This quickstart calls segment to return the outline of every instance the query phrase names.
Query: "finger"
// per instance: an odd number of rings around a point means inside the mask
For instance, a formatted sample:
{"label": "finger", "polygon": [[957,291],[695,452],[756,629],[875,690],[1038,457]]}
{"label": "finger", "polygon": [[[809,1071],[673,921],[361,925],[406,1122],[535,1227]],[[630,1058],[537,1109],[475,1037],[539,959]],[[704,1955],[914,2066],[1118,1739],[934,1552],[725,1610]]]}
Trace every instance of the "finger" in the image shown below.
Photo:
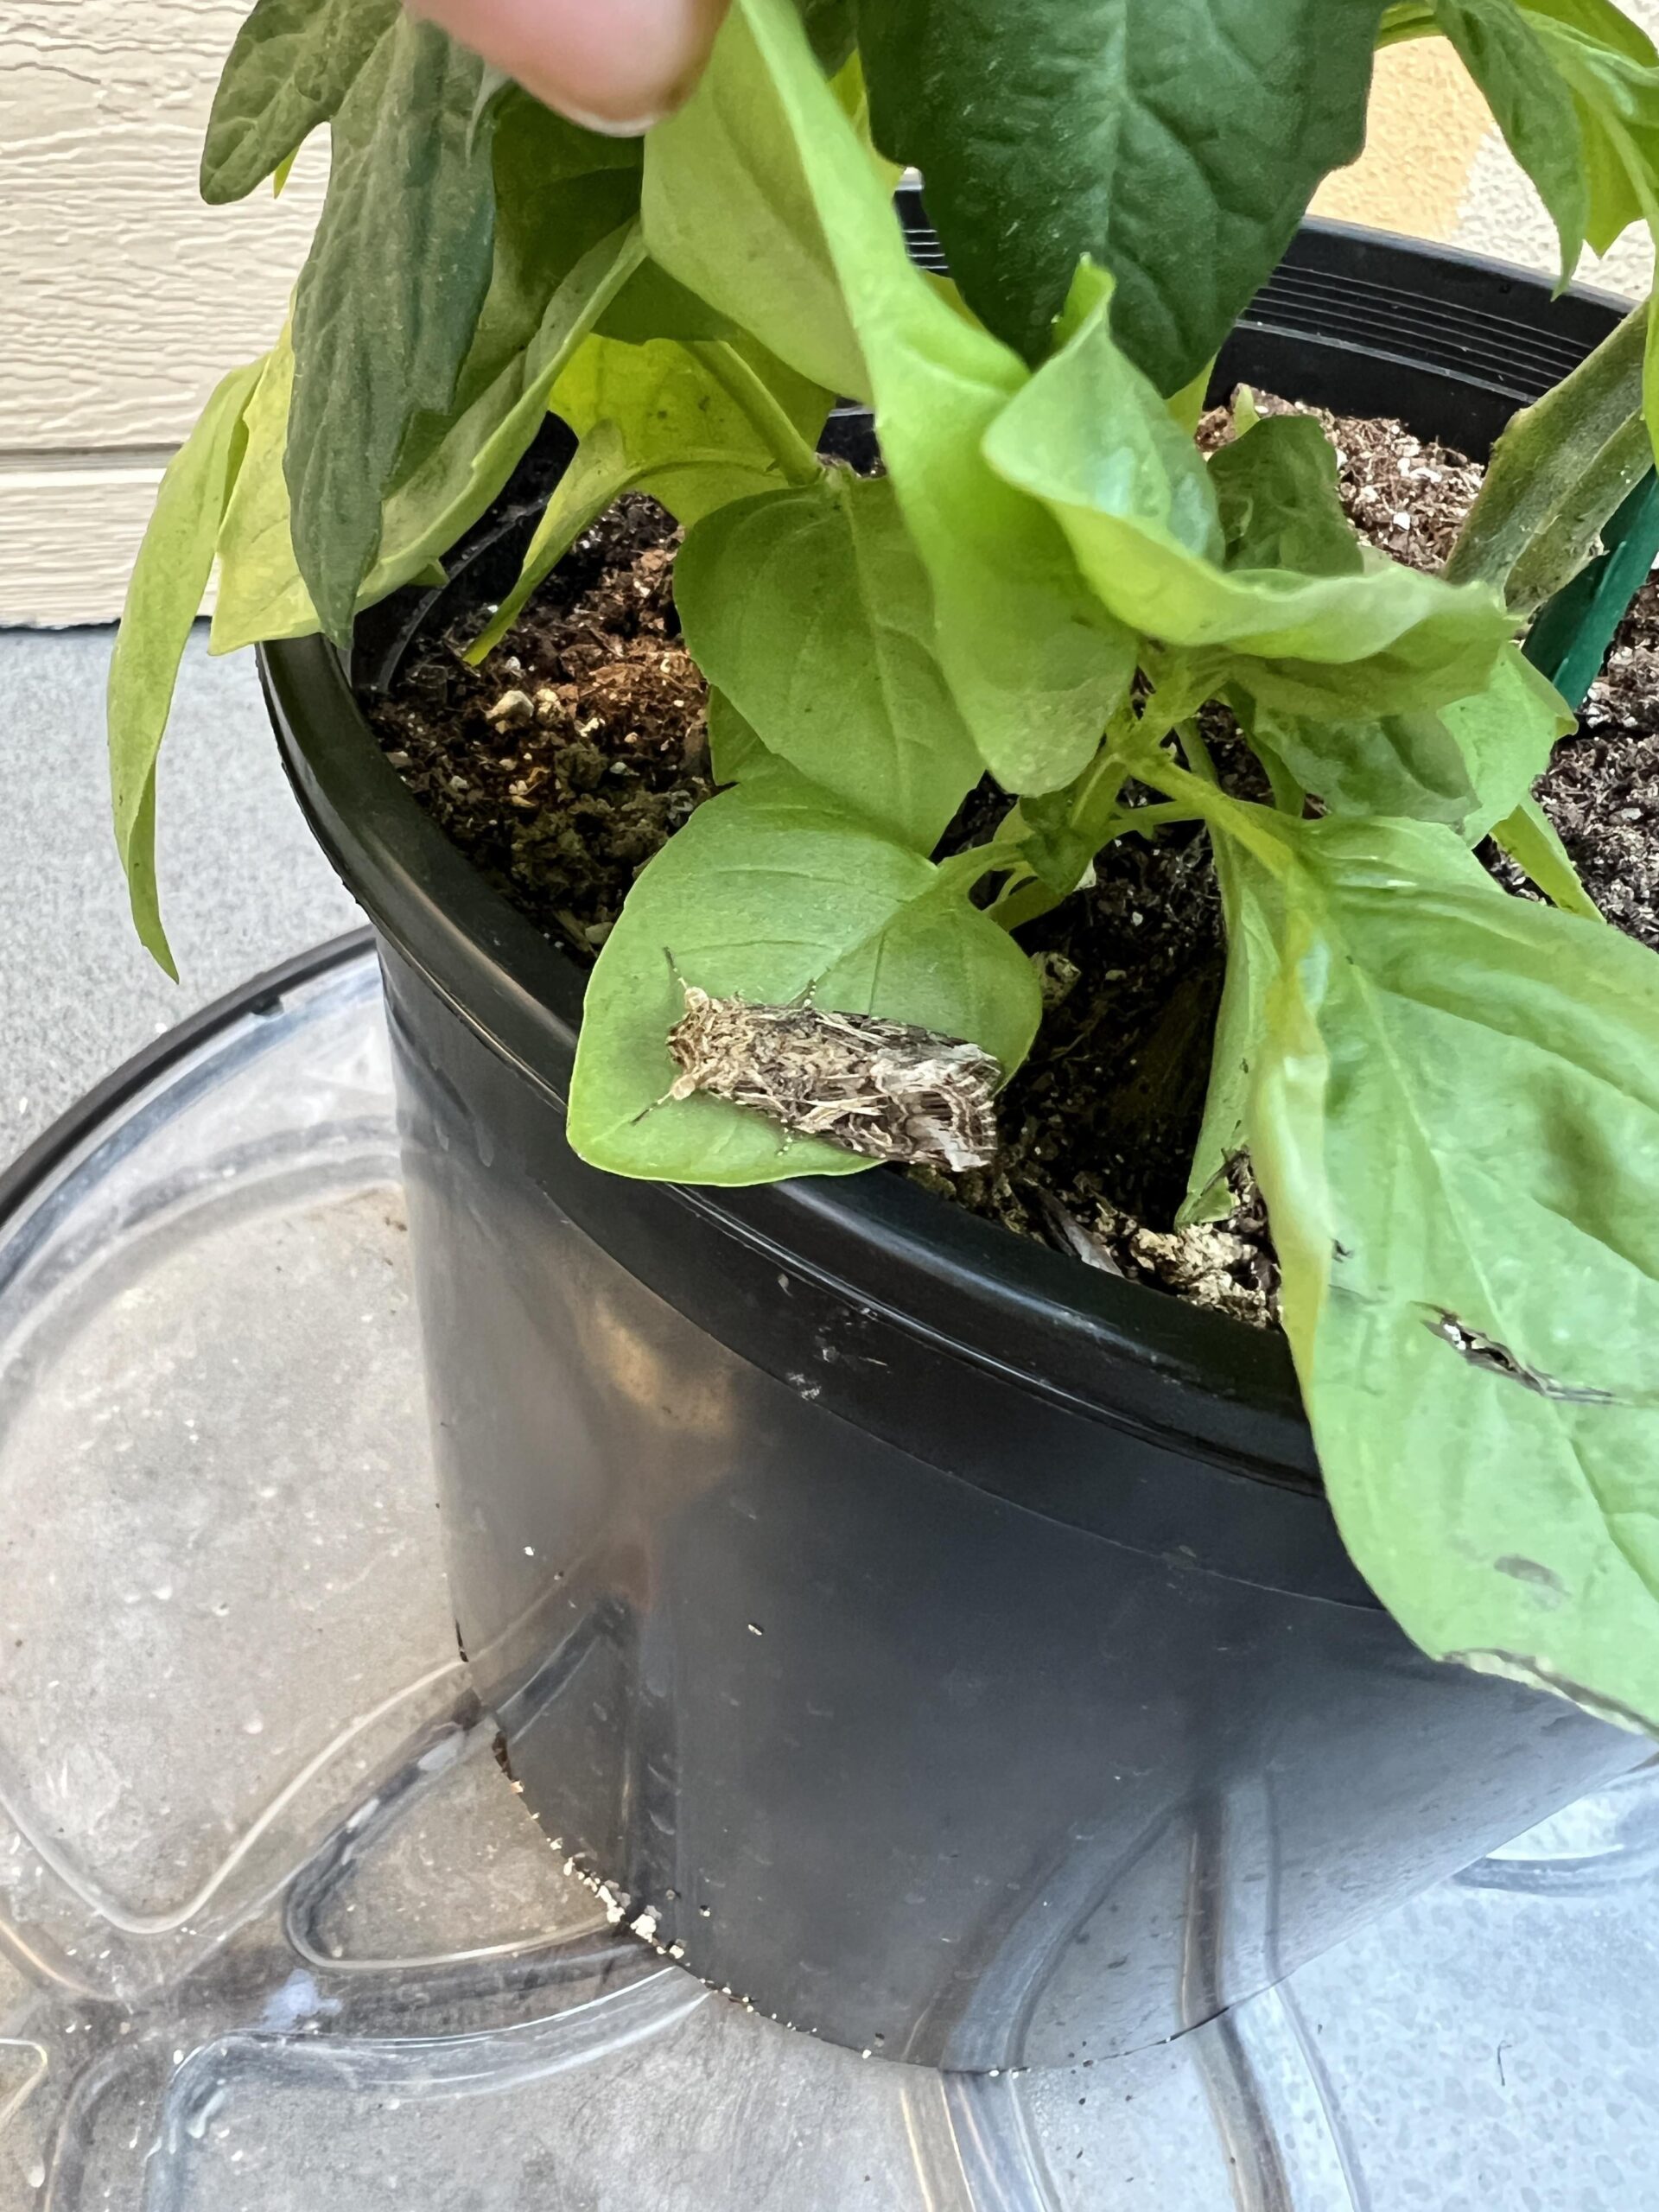
{"label": "finger", "polygon": [[728,0],[408,0],[414,11],[437,22],[545,102],[580,123],[616,136],[640,132],[685,99],[701,73]]}

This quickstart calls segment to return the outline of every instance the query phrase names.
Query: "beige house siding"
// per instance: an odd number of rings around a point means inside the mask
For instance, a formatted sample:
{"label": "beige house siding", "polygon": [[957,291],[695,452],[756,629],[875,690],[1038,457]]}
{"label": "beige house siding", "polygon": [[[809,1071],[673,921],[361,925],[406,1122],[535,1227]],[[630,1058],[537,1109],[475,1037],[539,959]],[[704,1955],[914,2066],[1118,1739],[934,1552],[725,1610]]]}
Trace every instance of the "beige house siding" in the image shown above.
{"label": "beige house siding", "polygon": [[[264,349],[276,329],[323,188],[321,149],[309,149],[280,204],[264,193],[238,208],[207,210],[194,192],[199,141],[221,58],[245,10],[244,0],[0,0],[0,625],[104,621],[115,614],[160,470],[220,372]],[[1426,41],[1382,56],[1370,148],[1360,164],[1328,181],[1319,207],[1338,219],[1367,221],[1545,268],[1550,263],[1550,226],[1449,51]],[[1652,255],[1633,238],[1585,276],[1631,294],[1646,288]],[[1631,0],[1631,11],[1659,32],[1659,0]]]}
{"label": "beige house siding", "polygon": [[223,370],[264,350],[275,334],[320,200],[322,166],[308,160],[279,204],[265,194],[240,208],[208,210],[194,185],[200,134],[221,59],[245,10],[239,0],[0,0],[0,624],[104,620],[117,611],[160,468]]}

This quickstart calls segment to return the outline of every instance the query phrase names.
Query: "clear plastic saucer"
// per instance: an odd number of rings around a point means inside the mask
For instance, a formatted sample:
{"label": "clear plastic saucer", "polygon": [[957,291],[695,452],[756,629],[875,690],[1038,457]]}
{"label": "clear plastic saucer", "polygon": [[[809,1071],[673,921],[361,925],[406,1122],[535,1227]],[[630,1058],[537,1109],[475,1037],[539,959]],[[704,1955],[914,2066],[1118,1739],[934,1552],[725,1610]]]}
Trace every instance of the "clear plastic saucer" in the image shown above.
{"label": "clear plastic saucer", "polygon": [[470,1694],[444,1595],[377,970],[357,939],[304,961],[165,1041],[40,1144],[0,1192],[0,2212],[1623,2212],[1659,2202],[1659,1770],[1641,1769],[1224,2019],[1134,2059],[1004,2077],[950,2077],[863,2060],[747,2013],[614,1929],[545,1844],[495,1757],[495,1725]]}

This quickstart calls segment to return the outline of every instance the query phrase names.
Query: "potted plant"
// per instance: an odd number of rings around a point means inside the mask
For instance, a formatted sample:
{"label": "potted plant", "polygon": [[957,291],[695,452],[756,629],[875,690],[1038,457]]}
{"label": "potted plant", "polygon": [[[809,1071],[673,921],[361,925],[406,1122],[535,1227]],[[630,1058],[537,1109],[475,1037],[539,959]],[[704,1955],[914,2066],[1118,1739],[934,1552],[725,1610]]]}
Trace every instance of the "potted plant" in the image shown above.
{"label": "potted plant", "polygon": [[[1643,310],[1506,432],[1443,574],[1361,546],[1319,423],[1242,401],[1207,457],[1193,439],[1216,357],[1328,170],[1357,152],[1378,41],[1451,37],[1557,218],[1565,268],[1656,208],[1659,57],[1609,0],[1243,1],[955,10],[914,0],[739,0],[697,93],[639,145],[563,123],[387,0],[258,0],[227,66],[203,163],[209,198],[253,190],[327,121],[334,162],[318,238],[272,353],[225,381],[164,484],[117,646],[110,702],[116,818],[140,931],[165,960],[152,855],[156,754],[181,643],[217,562],[216,645],[257,642],[296,787],[382,940],[458,1623],[537,1815],[639,1933],[768,2012],[884,2055],[975,2067],[1133,2047],[1195,2022],[1635,1757],[1659,1709],[1656,1567],[1659,964],[1599,918],[1530,791],[1573,714],[1518,648],[1535,613],[1585,569],[1650,464],[1659,396]],[[1077,970],[1036,942],[1112,849],[1178,838],[1216,873],[1226,925],[1225,990],[1161,1079],[1209,1074],[1178,1232],[1266,1201],[1283,1336],[1090,1268],[942,1203],[936,1186],[995,1170],[997,1098]],[[707,804],[663,798],[581,959],[533,925],[421,810],[353,695],[427,649],[437,698],[494,652],[545,578],[593,582],[596,523],[643,490],[686,531],[673,567],[633,575],[694,742],[707,683]],[[567,841],[613,772],[558,693],[505,670],[471,726],[499,800]],[[918,163],[955,281],[915,265],[892,204],[899,162]],[[571,435],[533,501],[521,466],[550,409]],[[1492,836],[1542,895],[1516,896],[1473,854]],[[537,728],[561,764],[543,797],[518,770]]]}

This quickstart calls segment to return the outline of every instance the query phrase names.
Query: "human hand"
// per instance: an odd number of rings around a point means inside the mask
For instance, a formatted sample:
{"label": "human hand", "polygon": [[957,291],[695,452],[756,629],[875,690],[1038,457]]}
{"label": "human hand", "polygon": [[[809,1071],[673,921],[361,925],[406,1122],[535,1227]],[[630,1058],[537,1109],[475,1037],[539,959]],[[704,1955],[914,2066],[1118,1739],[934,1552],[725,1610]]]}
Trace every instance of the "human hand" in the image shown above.
{"label": "human hand", "polygon": [[412,10],[435,22],[544,102],[579,123],[614,136],[636,135],[678,105],[689,94],[706,60],[729,0],[408,0]]}

